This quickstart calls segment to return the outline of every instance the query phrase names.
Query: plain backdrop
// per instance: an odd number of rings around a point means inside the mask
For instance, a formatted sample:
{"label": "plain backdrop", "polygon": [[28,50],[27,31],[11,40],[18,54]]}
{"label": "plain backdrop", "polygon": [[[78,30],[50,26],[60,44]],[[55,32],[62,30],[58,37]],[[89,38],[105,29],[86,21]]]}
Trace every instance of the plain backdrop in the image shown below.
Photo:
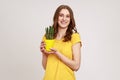
{"label": "plain backdrop", "polygon": [[80,69],[76,72],[75,71],[76,76],[76,80],[120,80],[120,34],[120,1],[118,0],[0,0],[0,80],[42,80],[43,74],[44,76],[44,71],[41,64],[41,53],[39,49],[40,43],[45,31],[45,27],[52,25],[53,21],[53,16],[56,9],[59,5],[64,4],[69,5],[72,9],[73,10],[77,28],[79,33],[80,33],[83,46],[82,45],[81,61],[81,65]]}

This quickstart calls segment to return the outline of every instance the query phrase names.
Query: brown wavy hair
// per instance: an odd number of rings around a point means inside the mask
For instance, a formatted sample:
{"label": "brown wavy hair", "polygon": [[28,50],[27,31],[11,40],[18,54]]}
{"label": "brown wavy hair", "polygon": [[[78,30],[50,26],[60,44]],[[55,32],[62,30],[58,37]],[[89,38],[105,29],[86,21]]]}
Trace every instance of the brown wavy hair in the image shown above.
{"label": "brown wavy hair", "polygon": [[54,39],[57,35],[58,31],[58,20],[59,14],[62,9],[67,9],[69,11],[70,15],[70,24],[68,25],[68,29],[66,31],[66,35],[64,36],[64,40],[62,41],[66,42],[71,40],[71,36],[73,32],[73,31],[77,33],[77,30],[75,26],[76,26],[73,13],[72,9],[67,5],[61,5],[56,9],[53,19],[53,25],[55,32],[54,30],[55,34],[54,32]]}

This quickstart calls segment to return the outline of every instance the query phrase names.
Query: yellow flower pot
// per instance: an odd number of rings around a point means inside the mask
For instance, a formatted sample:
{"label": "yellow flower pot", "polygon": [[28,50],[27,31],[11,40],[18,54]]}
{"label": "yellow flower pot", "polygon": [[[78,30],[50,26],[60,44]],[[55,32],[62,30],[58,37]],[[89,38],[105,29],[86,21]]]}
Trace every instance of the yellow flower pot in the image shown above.
{"label": "yellow flower pot", "polygon": [[47,51],[51,51],[49,50],[53,47],[54,43],[54,40],[53,39],[51,40],[45,40],[46,46],[45,47]]}

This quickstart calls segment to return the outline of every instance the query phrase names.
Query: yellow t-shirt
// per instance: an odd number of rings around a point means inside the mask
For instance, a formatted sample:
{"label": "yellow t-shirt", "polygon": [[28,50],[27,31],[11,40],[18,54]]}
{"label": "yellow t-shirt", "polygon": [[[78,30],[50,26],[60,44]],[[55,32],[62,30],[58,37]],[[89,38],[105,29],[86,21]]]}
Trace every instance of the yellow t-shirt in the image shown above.
{"label": "yellow t-shirt", "polygon": [[[74,71],[73,71],[66,65],[61,61],[59,60],[55,54],[51,54],[48,56],[47,63],[45,73],[43,80],[75,80],[75,78]],[[74,45],[76,43],[81,42],[80,35],[77,33],[73,33],[72,36],[71,41],[65,42],[62,41],[62,38],[61,40],[57,40],[55,39],[54,47],[52,48],[54,48],[60,52],[62,54],[70,59],[72,59],[72,45]],[[45,38],[42,39],[45,40]]]}

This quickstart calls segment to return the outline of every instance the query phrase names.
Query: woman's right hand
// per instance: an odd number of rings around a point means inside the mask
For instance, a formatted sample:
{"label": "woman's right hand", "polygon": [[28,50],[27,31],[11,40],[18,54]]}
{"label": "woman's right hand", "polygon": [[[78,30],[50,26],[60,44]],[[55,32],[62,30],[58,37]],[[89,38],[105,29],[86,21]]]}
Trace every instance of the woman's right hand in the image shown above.
{"label": "woman's right hand", "polygon": [[47,56],[48,55],[54,53],[50,51],[51,52],[46,51],[45,46],[46,45],[44,41],[42,41],[40,45],[40,51]]}
{"label": "woman's right hand", "polygon": [[43,53],[45,53],[45,42],[43,40],[40,45],[40,51]]}

